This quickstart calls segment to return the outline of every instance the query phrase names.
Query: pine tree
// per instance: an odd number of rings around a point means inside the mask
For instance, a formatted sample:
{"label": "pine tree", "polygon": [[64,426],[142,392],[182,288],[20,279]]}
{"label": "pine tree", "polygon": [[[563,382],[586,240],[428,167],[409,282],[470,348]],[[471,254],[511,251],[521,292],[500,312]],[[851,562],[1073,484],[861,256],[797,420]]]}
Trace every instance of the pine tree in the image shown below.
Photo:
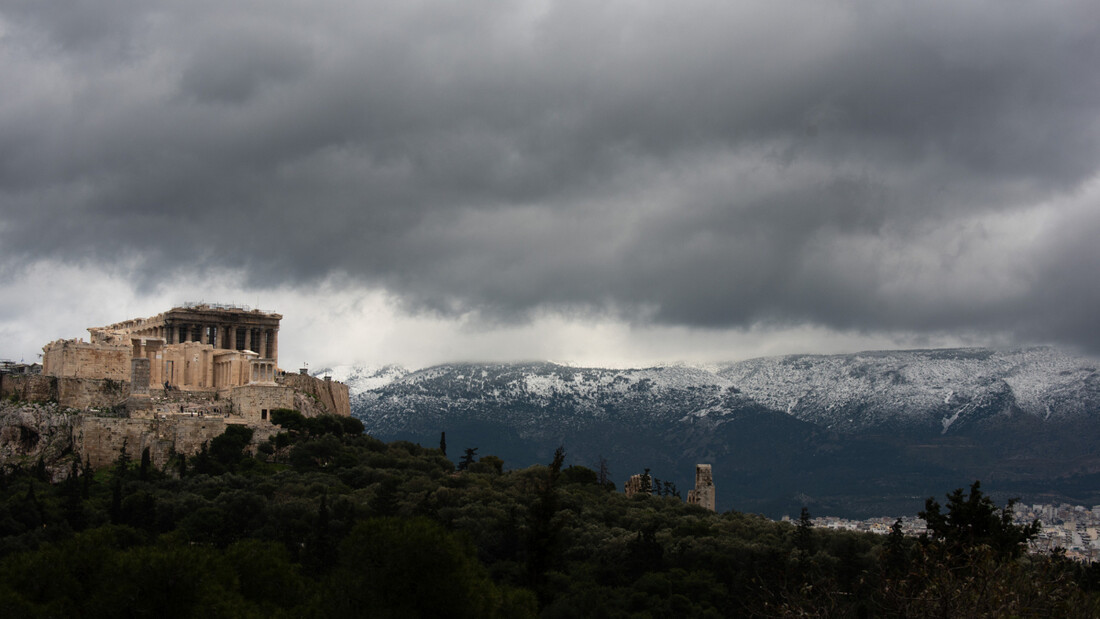
{"label": "pine tree", "polygon": [[447,454],[447,448],[445,432],[444,430],[441,434],[439,448],[441,453],[445,458]]}
{"label": "pine tree", "polygon": [[128,472],[131,459],[127,451],[127,440],[125,437],[119,450],[119,455],[116,460],[115,469],[115,473],[116,477],[124,477]]}
{"label": "pine tree", "polygon": [[463,471],[465,470],[476,461],[475,458],[478,447],[466,448],[465,453],[458,465],[458,470]]}
{"label": "pine tree", "polygon": [[559,541],[559,535],[562,524],[554,519],[559,509],[559,502],[556,488],[565,456],[564,446],[559,446],[556,450],[546,478],[538,487],[538,494],[528,513],[529,519],[527,547],[527,559],[528,577],[532,585],[541,585],[545,574],[555,563]]}
{"label": "pine tree", "polygon": [[607,459],[600,455],[599,454],[597,462],[597,476],[598,484],[605,487],[614,483],[610,481],[611,475]]}
{"label": "pine tree", "polygon": [[902,526],[902,521],[899,517],[895,522],[891,528],[884,545],[883,554],[883,566],[887,573],[892,576],[896,576],[901,575],[907,563],[907,551]]}
{"label": "pine tree", "polygon": [[975,481],[966,495],[961,487],[948,495],[947,513],[942,513],[940,504],[931,497],[927,498],[925,509],[918,514],[927,524],[931,538],[955,549],[966,549],[981,545],[989,546],[996,552],[1004,556],[1017,557],[1023,552],[1027,542],[1037,535],[1041,527],[1037,519],[1028,525],[1016,525],[1013,521],[1013,508],[1017,499],[1011,499],[999,512],[993,500],[980,491],[980,481]]}
{"label": "pine tree", "polygon": [[677,487],[674,482],[664,481],[664,496],[668,497],[672,497],[681,498],[680,494]]}
{"label": "pine tree", "polygon": [[555,451],[554,457],[550,466],[552,482],[556,482],[557,478],[560,474],[564,462],[565,454],[563,445],[560,445]]}

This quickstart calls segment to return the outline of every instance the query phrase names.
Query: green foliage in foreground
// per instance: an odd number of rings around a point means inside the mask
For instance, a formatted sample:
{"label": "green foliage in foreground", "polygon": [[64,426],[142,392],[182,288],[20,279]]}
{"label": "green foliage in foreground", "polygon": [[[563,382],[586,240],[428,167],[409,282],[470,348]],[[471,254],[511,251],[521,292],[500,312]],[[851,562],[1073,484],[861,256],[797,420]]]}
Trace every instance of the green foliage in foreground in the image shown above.
{"label": "green foliage in foreground", "polygon": [[923,540],[813,529],[740,513],[715,514],[668,497],[641,495],[629,498],[600,484],[596,473],[579,465],[565,466],[561,450],[550,465],[505,472],[500,459],[486,454],[460,473],[439,451],[401,441],[385,444],[338,420],[311,421],[284,412],[275,417],[287,431],[256,458],[245,456],[246,429],[233,430],[196,456],[158,473],[122,454],[116,467],[93,474],[77,462],[70,480],[50,486],[31,470],[0,475],[0,606],[7,617],[85,616],[242,617],[535,617],[922,616],[1096,616],[1099,612],[1095,571],[1062,558],[1022,555],[1020,544],[1035,531],[1012,525],[977,488],[949,495],[945,513],[933,500],[927,508],[934,534]]}

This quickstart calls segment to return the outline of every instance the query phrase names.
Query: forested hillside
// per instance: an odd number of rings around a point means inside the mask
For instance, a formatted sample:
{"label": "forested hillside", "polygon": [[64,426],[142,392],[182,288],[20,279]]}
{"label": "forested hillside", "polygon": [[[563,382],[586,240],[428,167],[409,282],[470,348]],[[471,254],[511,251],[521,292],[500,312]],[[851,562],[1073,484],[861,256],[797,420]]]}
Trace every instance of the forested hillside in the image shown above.
{"label": "forested hillside", "polygon": [[[1095,572],[1058,557],[1022,556],[1020,542],[1028,533],[1006,525],[988,497],[953,495],[930,540],[815,530],[806,519],[794,525],[736,512],[713,513],[666,496],[640,495],[628,498],[560,450],[545,464],[505,472],[501,458],[467,449],[456,465],[440,450],[400,441],[387,444],[364,434],[355,419],[305,419],[289,410],[274,417],[285,430],[253,455],[247,455],[248,429],[231,429],[195,458],[177,457],[166,471],[154,471],[142,454],[120,453],[114,469],[91,472],[74,460],[69,480],[50,485],[37,465],[6,469],[0,480],[0,606],[7,617],[85,616],[90,617],[392,616],[397,617],[635,617],[1016,615],[1027,616],[1090,616],[1099,612]],[[964,515],[971,532],[960,537],[956,525]]]}

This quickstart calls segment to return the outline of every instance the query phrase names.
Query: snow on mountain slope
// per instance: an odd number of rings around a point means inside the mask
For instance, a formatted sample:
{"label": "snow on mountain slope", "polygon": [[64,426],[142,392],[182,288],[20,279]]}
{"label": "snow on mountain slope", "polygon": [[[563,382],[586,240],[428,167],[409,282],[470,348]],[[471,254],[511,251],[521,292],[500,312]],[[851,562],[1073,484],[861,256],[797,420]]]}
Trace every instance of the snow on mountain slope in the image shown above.
{"label": "snow on mountain slope", "polygon": [[749,360],[724,366],[716,373],[736,385],[744,395],[770,407],[783,410],[800,419],[840,431],[856,431],[893,422],[905,425],[940,425],[944,433],[957,425],[996,415],[1023,413],[1044,419],[1077,417],[1100,411],[1100,381],[1095,360],[1074,356],[1046,347],[999,351],[983,349],[922,350],[868,352],[846,355],[797,355]]}
{"label": "snow on mountain slope", "polygon": [[510,425],[526,437],[598,421],[645,423],[682,419],[684,415],[722,408],[723,400],[732,394],[730,382],[704,370],[687,366],[668,366],[644,369],[614,370],[595,368],[578,368],[550,363],[521,363],[517,364],[455,364],[433,367],[411,373],[379,389],[364,392],[352,398],[352,410],[365,422],[368,432],[389,433],[421,425],[441,415]]}
{"label": "snow on mountain slope", "polygon": [[326,368],[313,372],[313,376],[331,376],[332,379],[348,385],[350,395],[354,396],[364,392],[381,388],[407,375],[409,371],[400,366],[389,364],[378,366],[364,366],[342,365]]}
{"label": "snow on mountain slope", "polygon": [[586,466],[605,455],[624,477],[648,467],[687,488],[696,463],[711,463],[741,504],[780,510],[774,500],[803,502],[808,494],[854,509],[879,510],[884,496],[907,506],[934,491],[966,479],[997,479],[1013,497],[1038,488],[1073,493],[1096,487],[1086,476],[1100,469],[1100,453],[1093,439],[1100,430],[1100,379],[1097,362],[1047,348],[1000,351],[977,349],[892,351],[823,356],[793,355],[703,367],[676,365],[637,369],[584,368],[550,363],[447,364],[406,373],[399,370],[332,368],[333,377],[359,386],[352,398],[352,413],[364,422],[367,432],[382,439],[432,444],[445,432],[448,443],[502,457],[511,467],[549,462],[558,446],[565,445],[576,462]]}
{"label": "snow on mountain slope", "polygon": [[332,376],[351,385],[353,410],[367,421],[384,419],[388,428],[415,422],[415,416],[426,407],[477,413],[477,409],[523,409],[523,414],[513,414],[513,423],[536,424],[547,421],[539,411],[554,409],[555,423],[570,423],[569,417],[639,419],[703,417],[754,403],[834,431],[850,433],[876,428],[922,428],[946,433],[990,418],[1022,413],[1044,420],[1069,419],[1100,412],[1100,378],[1095,360],[1077,357],[1047,347],[1001,351],[975,349],[880,351],[841,355],[798,355],[756,359],[706,368],[676,365],[637,369],[581,368],[550,363],[448,364],[411,372],[390,365],[379,368],[331,368]]}

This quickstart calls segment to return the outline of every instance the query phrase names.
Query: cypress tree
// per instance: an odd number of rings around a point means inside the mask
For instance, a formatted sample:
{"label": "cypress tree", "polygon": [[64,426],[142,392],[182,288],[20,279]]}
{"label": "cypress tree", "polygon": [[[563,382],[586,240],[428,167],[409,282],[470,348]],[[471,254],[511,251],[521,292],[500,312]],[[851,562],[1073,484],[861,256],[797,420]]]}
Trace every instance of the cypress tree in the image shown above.
{"label": "cypress tree", "polygon": [[813,550],[813,542],[812,523],[810,513],[807,507],[803,506],[801,510],[800,517],[797,525],[795,542],[798,549],[810,555]]}
{"label": "cypress tree", "polygon": [[149,447],[145,447],[142,452],[141,456],[139,472],[139,476],[141,480],[146,481],[148,478],[149,472],[151,465],[151,457]]}

